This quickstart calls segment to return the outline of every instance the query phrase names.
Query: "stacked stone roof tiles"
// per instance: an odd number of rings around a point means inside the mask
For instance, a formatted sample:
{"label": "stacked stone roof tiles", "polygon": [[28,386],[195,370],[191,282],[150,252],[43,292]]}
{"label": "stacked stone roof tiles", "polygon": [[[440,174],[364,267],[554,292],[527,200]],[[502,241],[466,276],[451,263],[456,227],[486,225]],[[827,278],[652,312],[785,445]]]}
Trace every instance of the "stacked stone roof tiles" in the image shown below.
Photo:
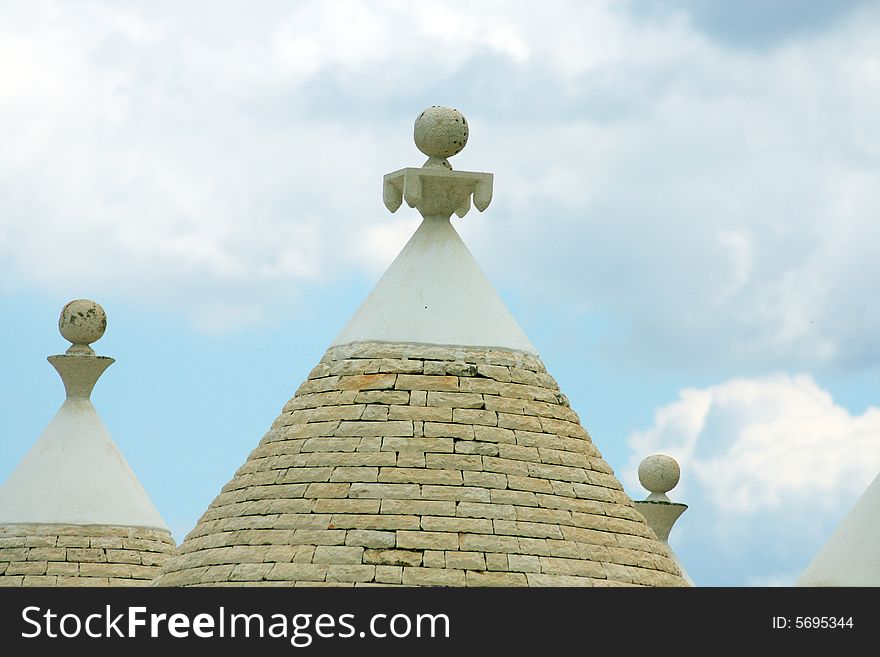
{"label": "stacked stone roof tiles", "polygon": [[156,581],[157,585],[339,585],[530,586],[683,585],[678,566],[638,513],[538,357],[508,350],[368,343],[331,348],[285,407],[264,438],[198,522]]}
{"label": "stacked stone roof tiles", "polygon": [[174,542],[167,530],[137,527],[90,525],[22,524],[18,525],[0,525],[0,586],[147,586],[158,573],[160,567],[175,550]]}
{"label": "stacked stone roof tiles", "polygon": [[423,222],[238,472],[219,494],[156,579],[156,585],[344,586],[371,585],[435,586],[686,585],[672,556],[634,507],[526,337],[450,223],[451,215],[486,209],[492,198],[493,174],[452,171],[447,159],[464,148],[470,130],[459,111],[435,106],[421,113],[413,128],[417,147],[430,158],[421,168],[406,168],[384,176],[383,203],[394,213],[405,201],[423,215]]}

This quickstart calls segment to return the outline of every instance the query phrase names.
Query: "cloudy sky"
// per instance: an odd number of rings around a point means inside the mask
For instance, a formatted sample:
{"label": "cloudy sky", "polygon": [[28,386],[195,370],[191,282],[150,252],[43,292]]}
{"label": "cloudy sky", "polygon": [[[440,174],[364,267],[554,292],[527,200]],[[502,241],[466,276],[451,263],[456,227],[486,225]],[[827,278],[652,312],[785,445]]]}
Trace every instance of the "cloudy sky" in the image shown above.
{"label": "cloudy sky", "polygon": [[12,471],[63,401],[63,388],[44,357],[67,348],[56,327],[60,308],[71,298],[94,298],[106,308],[110,325],[96,351],[117,358],[92,395],[95,406],[179,541],[253,447],[419,223],[414,210],[388,214],[381,202],[382,174],[424,161],[412,143],[412,120],[428,105],[460,108],[471,124],[470,142],[452,166],[496,173],[493,204],[454,223],[530,338],[632,498],[645,496],[634,473],[642,457],[660,451],[680,460],[683,481],[669,496],[689,505],[670,541],[697,584],[723,586],[790,585],[880,470],[880,24],[880,2],[804,1],[460,2],[28,2],[0,1],[0,340],[5,354],[0,387],[0,481]]}

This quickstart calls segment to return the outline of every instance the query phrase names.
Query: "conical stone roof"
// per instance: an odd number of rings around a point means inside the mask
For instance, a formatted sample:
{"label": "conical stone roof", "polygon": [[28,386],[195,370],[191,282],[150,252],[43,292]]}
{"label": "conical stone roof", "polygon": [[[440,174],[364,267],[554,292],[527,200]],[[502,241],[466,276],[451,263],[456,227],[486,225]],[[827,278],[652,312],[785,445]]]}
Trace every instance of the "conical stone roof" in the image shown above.
{"label": "conical stone roof", "polygon": [[91,391],[100,376],[115,360],[95,355],[89,344],[102,336],[107,319],[99,305],[83,299],[65,305],[60,323],[63,334],[75,344],[64,354],[48,358],[64,380],[67,398],[37,442],[0,489],[0,585],[87,586],[149,584],[175,547],[166,525],[116,445],[91,402]]}
{"label": "conical stone roof", "polygon": [[416,120],[416,144],[430,158],[421,169],[404,169],[385,176],[385,204],[394,212],[404,199],[424,216],[423,224],[362,306],[289,401],[264,438],[209,507],[154,583],[161,586],[228,584],[302,586],[402,585],[407,586],[529,586],[686,585],[673,558],[633,505],[532,346],[476,265],[448,219],[454,213],[464,217],[472,201],[481,212],[491,202],[492,174],[451,171],[446,158],[460,151],[467,138],[467,124],[457,111],[431,107]]}

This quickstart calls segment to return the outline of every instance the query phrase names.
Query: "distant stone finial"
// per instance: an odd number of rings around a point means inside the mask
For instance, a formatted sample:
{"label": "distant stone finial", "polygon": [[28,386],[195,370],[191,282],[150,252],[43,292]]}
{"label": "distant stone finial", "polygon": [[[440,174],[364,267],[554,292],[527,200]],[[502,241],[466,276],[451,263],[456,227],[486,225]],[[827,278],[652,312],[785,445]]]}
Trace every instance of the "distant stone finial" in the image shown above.
{"label": "distant stone finial", "polygon": [[49,356],[48,360],[58,372],[64,384],[68,399],[79,399],[88,400],[95,384],[103,372],[114,362],[113,358],[96,355],[90,344],[100,339],[104,334],[107,324],[106,313],[98,303],[85,299],[79,299],[70,302],[63,307],[59,320],[59,329],[63,337],[72,343],[64,355]]}
{"label": "distant stone finial", "polygon": [[462,151],[468,141],[469,129],[465,117],[456,109],[439,106],[433,106],[424,110],[416,119],[414,125],[414,140],[417,147],[422,153],[429,156],[423,167],[452,168],[447,158],[451,157]]}
{"label": "distant stone finial", "polygon": [[391,212],[396,212],[404,200],[409,206],[417,209],[424,218],[449,219],[453,213],[463,218],[471,208],[471,202],[482,213],[491,202],[493,190],[493,174],[481,172],[453,171],[447,159],[461,151],[467,143],[469,132],[467,121],[457,109],[438,106],[433,106],[420,113],[415,121],[413,134],[416,145],[428,158],[421,168],[405,168],[385,175],[383,182],[383,202]]}
{"label": "distant stone finial", "polygon": [[[638,475],[640,482],[650,493],[646,499],[641,501],[634,501],[635,506],[660,540],[668,546],[668,538],[673,525],[689,506],[685,504],[672,502],[666,494],[678,484],[681,472],[678,462],[673,458],[664,454],[654,454],[643,459],[638,468]],[[682,576],[690,586],[695,584],[670,547],[670,554],[680,568]]]}
{"label": "distant stone finial", "polygon": [[676,486],[680,479],[680,467],[676,460],[669,456],[662,454],[656,454],[647,457],[639,464],[638,475],[641,485],[651,493],[646,500],[670,502],[670,498],[666,494]]}
{"label": "distant stone finial", "polygon": [[62,310],[59,320],[59,329],[63,337],[73,344],[65,352],[70,355],[94,355],[95,353],[90,344],[99,340],[103,335],[106,329],[107,323],[106,313],[98,303],[85,299],[78,299],[67,303]]}

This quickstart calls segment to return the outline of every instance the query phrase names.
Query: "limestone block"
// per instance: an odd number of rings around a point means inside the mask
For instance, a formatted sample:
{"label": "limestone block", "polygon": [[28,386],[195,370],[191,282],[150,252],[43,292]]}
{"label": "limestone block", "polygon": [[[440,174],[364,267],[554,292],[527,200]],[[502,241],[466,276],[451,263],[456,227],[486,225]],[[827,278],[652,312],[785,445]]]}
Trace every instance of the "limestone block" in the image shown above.
{"label": "limestone block", "polygon": [[[383,405],[377,405],[373,404],[365,407],[364,411],[362,414],[361,419],[365,421],[383,421],[389,419],[389,410],[387,406]],[[390,418],[393,419],[400,419],[398,418]]]}
{"label": "limestone block", "polygon": [[5,575],[10,576],[20,575],[24,576],[31,575],[46,575],[48,565],[46,561],[17,561],[9,563],[6,570]]}
{"label": "limestone block", "polygon": [[507,488],[507,475],[498,473],[486,472],[462,471],[462,474],[465,485],[486,488],[497,488],[502,489]]}
{"label": "limestone block", "polygon": [[438,376],[402,374],[397,375],[397,379],[394,388],[402,390],[436,391],[457,392],[459,388],[459,377],[453,376]]}
{"label": "limestone block", "polygon": [[449,453],[453,452],[454,442],[453,438],[443,437],[386,437],[382,439],[382,450],[402,452],[408,451],[425,452]]}
{"label": "limestone block", "polygon": [[352,484],[346,483],[310,483],[304,493],[304,497],[309,498],[342,498],[348,496]]}
{"label": "limestone block", "polygon": [[532,555],[526,555],[508,554],[508,561],[509,569],[512,571],[527,573],[541,573],[540,557]]}
{"label": "limestone block", "polygon": [[361,564],[364,550],[364,547],[346,545],[344,546],[334,546],[320,545],[315,548],[313,559],[313,563],[318,564]]}
{"label": "limestone block", "polygon": [[106,552],[108,562],[117,563],[141,564],[141,556],[140,552],[134,550],[118,549],[108,549]]}
{"label": "limestone block", "polygon": [[403,530],[397,531],[397,547],[403,549],[416,549],[455,550],[459,550],[459,534],[443,532],[409,531]]}
{"label": "limestone block", "polygon": [[486,565],[484,553],[478,552],[446,551],[445,554],[445,566],[452,569],[469,570],[486,570]]}
{"label": "limestone block", "polygon": [[403,567],[403,573],[402,582],[404,586],[455,586],[460,587],[465,586],[465,571],[442,568],[431,568]]}
{"label": "limestone block", "polygon": [[319,499],[315,501],[314,513],[328,513],[335,514],[339,513],[356,514],[370,514],[379,513],[380,505],[380,500],[376,499]]}
{"label": "limestone block", "polygon": [[424,361],[424,367],[423,372],[427,375],[445,375],[447,371],[446,363],[439,361]]}
{"label": "limestone block", "polygon": [[483,395],[476,393],[436,392],[427,392],[426,402],[428,406],[452,408],[481,409],[484,407]]}
{"label": "limestone block", "polygon": [[494,522],[494,529],[496,534],[503,535],[509,535],[540,538],[553,538],[562,539],[563,535],[559,526],[550,524],[496,519]]}
{"label": "limestone block", "polygon": [[428,453],[425,456],[427,468],[457,470],[470,470],[481,471],[483,466],[481,456],[479,455],[447,454]]}
{"label": "limestone block", "polygon": [[612,533],[585,528],[561,526],[560,529],[563,535],[566,540],[592,544],[603,546],[617,546],[617,541],[616,536]]}
{"label": "limestone block", "polygon": [[268,580],[274,580],[295,581],[299,580],[316,581],[323,581],[327,574],[328,566],[316,564],[276,563],[269,572],[264,578]]}
{"label": "limestone block", "polygon": [[354,452],[360,444],[360,437],[318,437],[305,440],[302,445],[300,451],[304,453],[313,452]]}
{"label": "limestone block", "polygon": [[402,452],[397,452],[396,466],[402,468],[424,468],[426,465],[425,456],[425,452],[406,451]]}
{"label": "limestone block", "polygon": [[368,390],[381,390],[394,388],[398,375],[393,373],[383,373],[381,374],[368,374],[339,377],[338,382],[334,387],[340,390],[355,390],[359,391]]}
{"label": "limestone block", "polygon": [[452,421],[456,423],[484,425],[491,426],[496,426],[498,422],[497,414],[495,411],[463,408],[452,409]]}
{"label": "limestone block", "polygon": [[412,436],[413,432],[412,421],[393,421],[392,420],[379,422],[361,421],[342,421],[334,434],[338,436]]}
{"label": "limestone block", "polygon": [[79,573],[79,566],[77,563],[65,562],[48,562],[46,572],[47,575],[59,576],[57,575],[76,577]]}
{"label": "limestone block", "polygon": [[376,482],[378,478],[379,467],[350,467],[342,466],[334,468],[330,480],[332,482]]}
{"label": "limestone block", "polygon": [[431,422],[425,422],[423,431],[426,437],[439,437],[456,438],[464,440],[474,440],[474,427],[469,425],[463,425],[451,423]]}
{"label": "limestone block", "polygon": [[103,549],[95,548],[67,548],[66,560],[73,562],[87,563],[94,562],[106,562],[106,554]]}
{"label": "limestone block", "polygon": [[376,515],[341,514],[333,516],[331,525],[339,529],[372,529],[381,530],[418,529],[420,525],[420,517],[413,515],[396,515],[384,514]]}
{"label": "limestone block", "polygon": [[348,546],[358,546],[366,548],[393,548],[396,544],[396,533],[388,531],[362,530],[349,530],[346,536],[345,544]]}
{"label": "limestone block", "polygon": [[485,553],[486,565],[486,569],[489,571],[509,571],[509,555],[501,553]]}
{"label": "limestone block", "polygon": [[480,518],[450,517],[424,516],[421,519],[421,528],[427,531],[442,532],[464,532],[478,534],[483,533],[488,534],[494,531],[492,520]]}
{"label": "limestone block", "polygon": [[521,521],[554,524],[570,524],[572,520],[572,516],[571,512],[564,510],[533,507],[515,507],[516,511],[516,520]]}
{"label": "limestone block", "polygon": [[485,503],[479,503],[462,501],[458,503],[455,514],[459,517],[466,517],[513,520],[516,516],[516,511],[513,505]]}
{"label": "limestone block", "polygon": [[369,582],[373,580],[375,576],[375,566],[371,565],[349,565],[331,564],[328,569],[326,578],[327,582]]}
{"label": "limestone block", "polygon": [[291,544],[320,546],[325,545],[343,545],[346,532],[342,529],[327,529],[323,530],[303,529],[294,530]]}
{"label": "limestone block", "polygon": [[381,512],[385,514],[408,515],[419,515],[454,516],[456,513],[456,505],[454,501],[414,500],[403,500],[387,499],[381,501]]}
{"label": "limestone block", "polygon": [[502,490],[494,489],[490,491],[490,501],[497,504],[517,505],[522,506],[537,506],[538,504],[534,493],[528,491],[516,490]]}
{"label": "limestone block", "polygon": [[359,392],[354,399],[355,403],[362,404],[374,404],[391,405],[408,404],[410,400],[410,393],[405,391],[387,390],[372,390],[368,391]]}
{"label": "limestone block", "polygon": [[533,464],[517,460],[498,457],[482,456],[483,469],[488,472],[495,472],[518,476],[527,476]]}
{"label": "limestone block", "polygon": [[478,441],[499,443],[514,444],[518,442],[515,434],[513,430],[503,428],[477,425],[474,428],[474,438]]}
{"label": "limestone block", "polygon": [[379,473],[379,482],[400,483],[455,485],[462,483],[462,475],[460,471],[453,471],[435,470],[416,468],[400,468],[382,467]]}
{"label": "limestone block", "polygon": [[577,576],[603,579],[607,576],[602,564],[582,559],[569,559],[554,557],[542,557],[540,559],[542,573],[547,574],[573,575]]}
{"label": "limestone block", "polygon": [[451,422],[453,417],[453,409],[447,407],[425,406],[396,405],[388,407],[388,418],[394,420],[414,420],[438,422]]}
{"label": "limestone block", "polygon": [[521,573],[509,572],[484,572],[469,570],[466,574],[466,585],[469,587],[494,587],[517,586],[527,586],[528,582],[525,575]]}
{"label": "limestone block", "polygon": [[378,582],[390,584],[401,584],[402,580],[402,567],[398,566],[378,565],[375,572],[375,581]]}
{"label": "limestone block", "polygon": [[423,551],[416,551],[396,549],[366,549],[363,557],[364,563],[373,564],[379,564],[398,567],[407,566],[417,566],[421,565],[423,557]]}
{"label": "limestone block", "polygon": [[542,430],[540,419],[536,417],[499,412],[497,422],[499,427],[517,430],[521,430],[537,432],[541,432]]}
{"label": "limestone block", "polygon": [[356,483],[351,485],[348,497],[355,498],[394,499],[417,499],[421,496],[418,484],[402,483]]}
{"label": "limestone block", "polygon": [[444,551],[432,550],[425,550],[423,554],[423,566],[427,568],[443,568],[447,567]]}
{"label": "limestone block", "polygon": [[493,365],[481,364],[476,367],[477,375],[503,382],[510,382],[512,373],[511,369],[508,367]]}
{"label": "limestone block", "polygon": [[460,441],[454,445],[454,449],[455,453],[466,454],[484,455],[489,456],[497,456],[499,452],[498,444],[472,441]]}
{"label": "limestone block", "polygon": [[530,587],[586,587],[593,586],[593,581],[587,577],[579,577],[564,575],[558,575],[536,574],[528,573],[526,576]]}
{"label": "limestone block", "polygon": [[421,497],[425,499],[466,501],[475,502],[491,502],[490,489],[470,486],[446,486],[430,485],[426,484],[421,487]]}
{"label": "limestone block", "polygon": [[[282,483],[298,483],[321,482],[328,482],[333,470],[331,467],[300,467],[296,468],[291,468],[285,471],[279,480]],[[252,482],[246,485],[254,485]],[[264,483],[274,483],[271,481]]]}

